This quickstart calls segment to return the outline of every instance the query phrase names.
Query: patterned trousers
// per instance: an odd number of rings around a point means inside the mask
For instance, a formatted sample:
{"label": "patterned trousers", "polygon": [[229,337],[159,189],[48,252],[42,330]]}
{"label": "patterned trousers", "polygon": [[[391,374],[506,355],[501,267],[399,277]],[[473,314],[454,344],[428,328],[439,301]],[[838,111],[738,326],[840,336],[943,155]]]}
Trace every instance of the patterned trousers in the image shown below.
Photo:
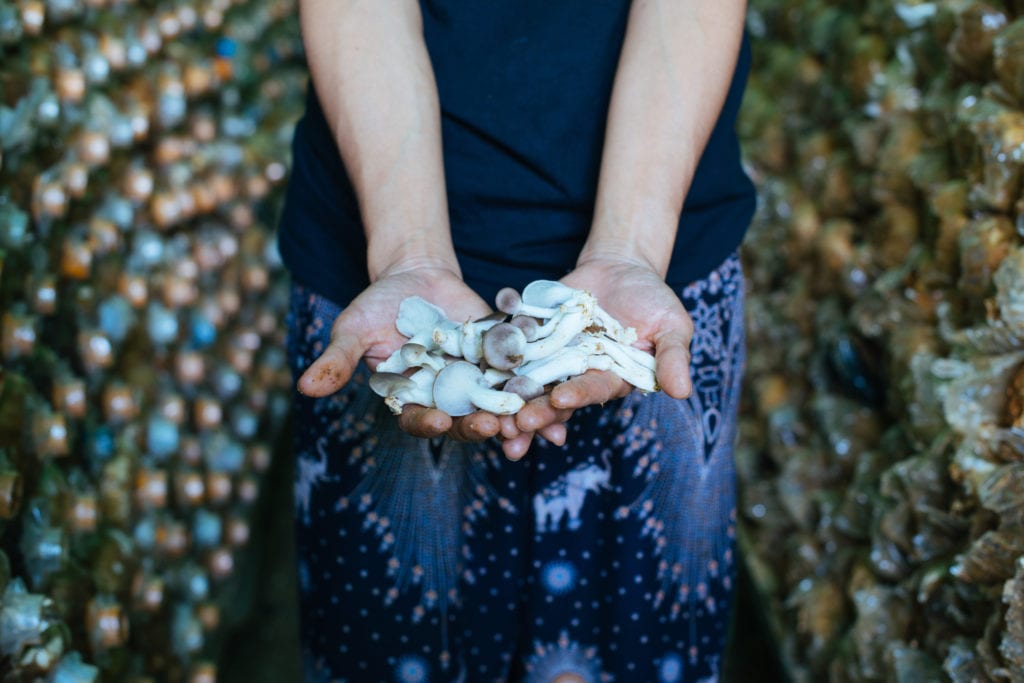
{"label": "patterned trousers", "polygon": [[[551,682],[716,681],[730,614],[734,575],[735,487],[732,455],[744,355],[743,278],[739,260],[734,254],[708,276],[679,292],[696,328],[691,347],[694,392],[688,400],[635,392],[618,401],[578,411],[569,422],[567,443],[559,448],[539,438],[520,462],[507,462],[494,440],[477,444],[413,438],[401,432],[380,398],[369,391],[365,367],[341,392],[322,400],[295,395],[296,482],[295,499],[303,651],[306,681],[396,681],[400,683],[506,681]],[[339,305],[296,285],[289,320],[289,357],[296,376],[325,348]]]}

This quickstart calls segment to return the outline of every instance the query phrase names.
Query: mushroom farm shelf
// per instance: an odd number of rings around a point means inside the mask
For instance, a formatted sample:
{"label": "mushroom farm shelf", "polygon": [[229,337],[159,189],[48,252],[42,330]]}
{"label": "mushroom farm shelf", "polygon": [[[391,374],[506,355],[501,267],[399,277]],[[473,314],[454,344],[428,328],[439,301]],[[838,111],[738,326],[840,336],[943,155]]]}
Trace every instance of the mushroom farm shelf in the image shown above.
{"label": "mushroom farm shelf", "polygon": [[0,673],[5,681],[54,680],[77,683],[98,680],[213,682],[224,627],[240,618],[239,577],[253,536],[253,514],[287,410],[290,381],[282,341],[288,289],[275,251],[273,225],[287,168],[291,129],[300,111],[305,77],[294,2],[287,0],[0,0],[0,601]]}
{"label": "mushroom farm shelf", "polygon": [[741,486],[741,544],[794,681],[1024,681],[1024,203],[1020,173],[1024,157],[1024,4],[1017,2],[860,2],[837,4],[815,0],[755,2],[749,16],[756,63],[740,124],[746,155],[760,192],[759,214],[743,250],[748,274],[749,371],[737,462]]}

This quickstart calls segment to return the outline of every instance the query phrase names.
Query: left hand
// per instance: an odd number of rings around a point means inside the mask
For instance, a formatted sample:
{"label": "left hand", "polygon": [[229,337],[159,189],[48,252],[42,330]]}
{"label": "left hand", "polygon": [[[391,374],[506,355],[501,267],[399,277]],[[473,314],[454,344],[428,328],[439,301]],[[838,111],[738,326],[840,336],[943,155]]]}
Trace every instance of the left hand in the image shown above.
{"label": "left hand", "polygon": [[[590,291],[605,310],[624,325],[635,327],[638,336],[637,347],[654,353],[656,360],[656,379],[662,390],[671,397],[681,399],[689,396],[692,387],[689,370],[690,356],[689,347],[693,332],[692,322],[679,297],[650,266],[638,261],[600,256],[582,262],[561,281],[572,287]],[[634,388],[612,372],[590,371],[556,386],[547,397],[531,402],[516,415],[513,427],[507,419],[502,431],[506,439],[502,447],[509,458],[517,459],[526,453],[534,433],[566,421],[574,410],[625,396]]]}

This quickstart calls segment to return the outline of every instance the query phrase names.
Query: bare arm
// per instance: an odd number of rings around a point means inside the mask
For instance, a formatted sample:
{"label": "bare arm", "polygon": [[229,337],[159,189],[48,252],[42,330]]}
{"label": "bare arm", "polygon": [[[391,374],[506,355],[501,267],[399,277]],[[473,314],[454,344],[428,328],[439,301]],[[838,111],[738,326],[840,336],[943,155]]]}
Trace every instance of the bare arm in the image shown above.
{"label": "bare arm", "polygon": [[743,26],[746,3],[741,0],[638,0],[633,2],[626,37],[620,58],[610,107],[593,226],[579,260],[612,255],[632,259],[664,276],[667,271],[682,206],[698,162],[723,105],[735,67]]}
{"label": "bare arm", "polygon": [[[451,239],[445,189],[438,94],[423,34],[419,3],[415,0],[300,0],[303,38],[316,91],[358,199],[368,245],[367,262],[371,286],[350,303],[332,325],[330,345],[299,380],[299,390],[311,396],[326,396],[345,386],[359,361],[365,358],[372,369],[405,341],[393,326],[401,300],[424,292],[454,320],[468,320],[490,313],[490,307],[463,283]],[[399,418],[400,427],[417,436],[430,437],[445,433],[461,439],[478,440],[498,434],[501,426],[496,416],[480,412],[454,420],[437,409],[408,405]],[[564,427],[559,422],[538,430],[556,441],[564,438]]]}
{"label": "bare arm", "polygon": [[301,24],[311,73],[322,106],[358,198],[368,241],[368,267],[373,282],[390,269],[423,264],[440,266],[459,273],[450,236],[443,170],[438,96],[429,57],[423,39],[419,4],[414,0],[301,0]]}
{"label": "bare arm", "polygon": [[[613,315],[637,328],[641,344],[656,352],[659,384],[671,396],[681,398],[690,394],[689,359],[692,324],[678,296],[664,284],[683,204],[699,160],[728,93],[742,35],[745,7],[743,0],[634,0],[617,70],[608,117],[593,224],[574,271],[564,279],[570,285],[591,290]],[[629,392],[629,386],[610,373],[591,372],[554,388],[549,407],[530,406],[516,419],[523,432],[556,419],[556,411],[603,402]],[[506,445],[506,452],[523,452],[529,441],[517,436],[517,442]]]}

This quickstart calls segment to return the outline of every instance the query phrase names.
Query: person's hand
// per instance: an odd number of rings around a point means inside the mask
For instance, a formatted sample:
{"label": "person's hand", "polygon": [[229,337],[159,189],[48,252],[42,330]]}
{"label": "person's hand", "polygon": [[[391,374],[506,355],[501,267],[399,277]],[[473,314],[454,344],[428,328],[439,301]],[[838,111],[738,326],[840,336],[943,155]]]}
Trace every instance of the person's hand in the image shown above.
{"label": "person's hand", "polygon": [[[490,309],[481,298],[466,285],[455,271],[442,265],[430,264],[388,270],[349,304],[333,323],[330,344],[297,382],[300,393],[315,397],[327,396],[339,390],[348,382],[360,360],[364,358],[371,371],[407,340],[394,326],[400,304],[407,297],[428,292],[431,302],[441,307],[452,320],[472,320],[488,314]],[[449,432],[455,438],[477,440],[496,435],[500,427],[497,417],[486,413],[477,413],[454,420],[442,411],[417,405],[407,405],[399,417],[400,428],[416,436],[430,438]]]}
{"label": "person's hand", "polygon": [[[394,325],[399,306],[406,297],[429,292],[430,301],[442,308],[451,320],[473,320],[490,313],[490,307],[461,280],[456,272],[443,266],[422,266],[399,268],[386,272],[346,307],[332,325],[330,344],[297,382],[300,393],[315,397],[327,396],[339,390],[348,382],[360,360],[364,358],[371,370],[407,341]],[[430,438],[445,434],[458,440],[478,441],[502,434],[518,435],[518,431],[509,427],[515,420],[509,416],[498,416],[482,411],[454,419],[438,409],[409,403],[398,418],[400,428],[414,436]],[[535,430],[556,443],[564,442],[565,427],[551,420],[552,424],[538,425]]]}
{"label": "person's hand", "polygon": [[[664,392],[675,398],[686,398],[691,391],[689,346],[693,331],[692,321],[678,296],[653,269],[640,262],[601,257],[582,262],[561,281],[567,285],[592,292],[601,307],[624,325],[635,327],[638,336],[637,347],[656,353],[656,380]],[[529,447],[534,432],[550,433],[554,427],[568,420],[576,409],[622,397],[633,389],[630,385],[613,373],[604,371],[590,371],[556,386],[549,394],[532,401],[515,416],[514,426],[518,433],[508,424],[503,424],[504,450],[513,459],[521,457]]]}

